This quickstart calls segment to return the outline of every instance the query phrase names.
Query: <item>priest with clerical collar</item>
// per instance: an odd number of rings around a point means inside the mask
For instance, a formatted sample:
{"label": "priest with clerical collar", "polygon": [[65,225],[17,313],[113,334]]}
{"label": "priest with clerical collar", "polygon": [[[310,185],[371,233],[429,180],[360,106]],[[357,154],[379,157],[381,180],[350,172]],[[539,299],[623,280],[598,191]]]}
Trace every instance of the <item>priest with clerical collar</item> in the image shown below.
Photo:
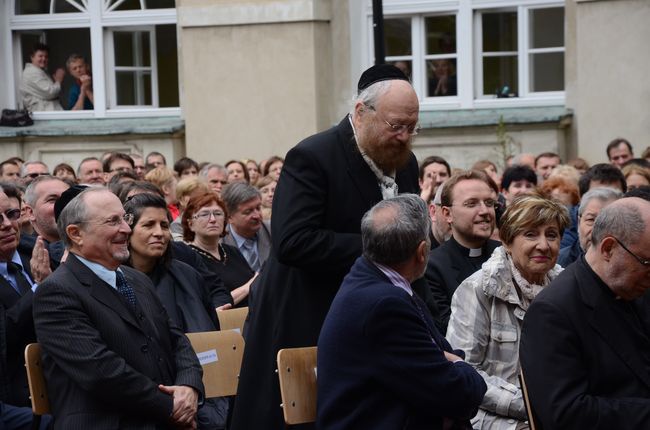
{"label": "priest with clerical collar", "polygon": [[425,277],[433,294],[439,313],[436,322],[441,333],[445,333],[450,315],[451,298],[459,284],[479,269],[500,243],[490,239],[495,227],[495,211],[498,189],[495,183],[482,171],[471,170],[458,173],[446,181],[441,195],[442,215],[451,228],[452,237],[430,253]]}

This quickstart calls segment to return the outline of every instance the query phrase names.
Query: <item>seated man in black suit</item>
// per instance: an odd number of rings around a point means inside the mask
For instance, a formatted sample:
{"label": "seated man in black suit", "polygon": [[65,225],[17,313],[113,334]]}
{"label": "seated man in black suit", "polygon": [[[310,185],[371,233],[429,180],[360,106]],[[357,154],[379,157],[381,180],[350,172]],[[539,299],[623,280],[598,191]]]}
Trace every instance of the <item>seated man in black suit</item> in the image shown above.
{"label": "seated man in black suit", "polygon": [[430,225],[426,204],[416,194],[406,194],[379,202],[364,215],[361,224],[363,255],[357,260],[338,291],[325,320],[318,342],[318,410],[317,427],[331,429],[469,429],[469,420],[477,411],[487,388],[479,374],[461,358],[462,352],[454,350],[436,328],[422,301],[412,290],[411,283],[421,277],[426,267],[430,245],[428,241]]}
{"label": "seated man in black suit", "polygon": [[441,196],[442,213],[445,221],[451,226],[452,237],[431,252],[426,270],[425,277],[430,287],[439,313],[436,324],[441,333],[445,334],[450,315],[451,299],[457,287],[468,277],[481,268],[482,264],[489,258],[500,242],[489,239],[495,227],[495,210],[498,188],[484,171],[471,170],[458,173],[445,182]]}
{"label": "seated man in black suit", "polygon": [[520,345],[520,358],[533,408],[544,429],[646,429],[650,420],[650,307],[647,291],[650,287],[650,252],[647,245],[650,241],[650,202],[636,197],[618,199],[600,211],[591,234],[591,244],[584,255],[571,265],[537,296],[526,313]]}
{"label": "seated man in black suit", "polygon": [[37,336],[43,351],[42,362],[56,429],[90,428],[95,429],[127,428],[131,429],[194,428],[198,402],[203,393],[201,366],[188,340],[179,328],[171,322],[150,281],[144,274],[121,265],[129,256],[127,242],[131,217],[127,217],[119,199],[108,190],[100,188],[89,188],[70,201],[60,214],[57,221],[59,232],[70,252],[66,261],[39,286],[34,298],[34,322]]}

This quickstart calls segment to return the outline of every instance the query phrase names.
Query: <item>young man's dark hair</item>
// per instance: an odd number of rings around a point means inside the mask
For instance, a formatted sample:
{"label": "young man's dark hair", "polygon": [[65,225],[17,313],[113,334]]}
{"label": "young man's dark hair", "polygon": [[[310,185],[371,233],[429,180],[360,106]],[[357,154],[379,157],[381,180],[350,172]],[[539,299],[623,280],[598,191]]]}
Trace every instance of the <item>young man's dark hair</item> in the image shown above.
{"label": "young man's dark hair", "polygon": [[502,190],[507,190],[510,186],[512,182],[517,181],[525,180],[537,186],[537,175],[533,169],[526,165],[515,165],[506,169],[503,174],[501,182],[501,186]]}
{"label": "young man's dark hair", "polygon": [[619,168],[610,164],[605,163],[601,163],[593,166],[580,177],[578,185],[581,197],[590,189],[591,182],[594,181],[604,185],[607,184],[614,184],[619,183],[621,191],[624,193],[627,191],[627,187],[625,178]]}
{"label": "young man's dark hair", "polygon": [[421,181],[424,177],[425,168],[429,165],[435,163],[444,165],[446,167],[448,175],[451,176],[451,170],[450,166],[447,161],[443,158],[438,156],[429,156],[422,161],[419,167],[419,178]]}
{"label": "young man's dark hair", "polygon": [[127,161],[131,166],[132,170],[135,168],[135,164],[132,158],[128,155],[124,153],[118,152],[113,152],[109,157],[104,160],[102,167],[104,172],[107,173],[111,172],[111,166],[113,162],[119,159]]}
{"label": "young man's dark hair", "polygon": [[560,161],[561,164],[561,158],[557,153],[549,152],[545,152],[540,154],[535,157],[535,165],[537,168],[538,162],[541,158],[558,158]]}
{"label": "young man's dark hair", "polygon": [[192,167],[196,169],[197,175],[200,169],[198,163],[194,160],[188,157],[181,157],[174,165],[174,170],[180,178],[181,174],[182,176],[183,171]]}

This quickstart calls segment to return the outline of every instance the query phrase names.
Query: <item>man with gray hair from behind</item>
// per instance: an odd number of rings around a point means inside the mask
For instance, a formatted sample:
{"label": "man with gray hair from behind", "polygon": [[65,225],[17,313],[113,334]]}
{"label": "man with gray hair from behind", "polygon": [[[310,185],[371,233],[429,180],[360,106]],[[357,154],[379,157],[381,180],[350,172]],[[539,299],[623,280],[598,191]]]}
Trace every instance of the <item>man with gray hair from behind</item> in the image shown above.
{"label": "man with gray hair from behind", "polygon": [[323,325],[318,342],[318,428],[337,429],[384,428],[416,429],[469,428],[469,418],[475,415],[487,388],[479,374],[461,358],[465,354],[454,350],[437,329],[423,302],[412,290],[411,283],[422,276],[428,262],[430,222],[426,205],[416,194],[404,194],[378,203],[365,214],[361,223],[363,255],[357,259],[338,291]]}

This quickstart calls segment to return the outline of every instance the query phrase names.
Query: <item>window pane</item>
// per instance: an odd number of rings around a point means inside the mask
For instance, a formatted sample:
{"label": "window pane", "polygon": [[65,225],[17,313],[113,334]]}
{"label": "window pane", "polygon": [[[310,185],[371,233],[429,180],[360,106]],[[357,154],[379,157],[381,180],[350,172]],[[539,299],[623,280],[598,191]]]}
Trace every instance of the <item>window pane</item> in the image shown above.
{"label": "window pane", "polygon": [[564,47],[564,8],[534,9],[530,11],[531,34],[531,48]]}
{"label": "window pane", "polygon": [[385,19],[384,24],[384,28],[386,43],[386,56],[392,56],[411,55],[412,51],[411,44],[411,18],[397,18],[395,19]]}
{"label": "window pane", "polygon": [[176,25],[161,25],[156,27],[156,46],[157,48],[156,57],[158,72],[158,95],[160,107],[180,107],[178,85],[179,81],[178,70],[178,61],[176,31]]}
{"label": "window pane", "polygon": [[134,33],[128,32],[114,32],[113,37],[114,41],[115,63],[116,66],[135,66],[135,61],[134,48],[132,38]]}
{"label": "window pane", "polygon": [[117,105],[135,105],[136,95],[136,79],[135,72],[116,72],[117,100]]}
{"label": "window pane", "polygon": [[449,16],[429,17],[425,18],[426,36],[426,54],[435,54],[456,53],[456,16]]}
{"label": "window pane", "polygon": [[17,0],[15,4],[15,12],[18,16],[18,14],[48,14],[49,10],[50,0]]}
{"label": "window pane", "polygon": [[149,67],[151,62],[150,59],[150,44],[148,32],[120,32],[113,33],[114,41],[115,65],[119,67],[131,67],[140,66]]}
{"label": "window pane", "polygon": [[[148,9],[175,8],[175,0],[144,0],[145,9]],[[141,10],[141,5],[140,0],[127,0],[122,3],[114,10],[118,11],[123,10]],[[117,2],[119,0],[112,0],[111,5]]]}
{"label": "window pane", "polygon": [[[51,0],[16,0],[15,7],[15,14],[50,14],[50,6]],[[54,13],[79,13],[81,11],[69,3],[65,0],[54,0]],[[83,6],[83,2],[79,1],[77,2]]]}
{"label": "window pane", "polygon": [[482,13],[483,52],[517,51],[517,16],[516,12],[505,12],[501,13]]}
{"label": "window pane", "polygon": [[483,94],[494,94],[507,97],[511,94],[517,95],[518,91],[517,56],[504,56],[502,57],[484,57],[483,62]]}
{"label": "window pane", "polygon": [[564,91],[564,53],[545,53],[543,54],[531,54],[531,92],[550,91]]}
{"label": "window pane", "polygon": [[435,60],[428,60],[426,63],[427,67],[428,89],[427,95],[430,97],[447,96],[453,96],[457,95],[456,59],[437,59]]}

